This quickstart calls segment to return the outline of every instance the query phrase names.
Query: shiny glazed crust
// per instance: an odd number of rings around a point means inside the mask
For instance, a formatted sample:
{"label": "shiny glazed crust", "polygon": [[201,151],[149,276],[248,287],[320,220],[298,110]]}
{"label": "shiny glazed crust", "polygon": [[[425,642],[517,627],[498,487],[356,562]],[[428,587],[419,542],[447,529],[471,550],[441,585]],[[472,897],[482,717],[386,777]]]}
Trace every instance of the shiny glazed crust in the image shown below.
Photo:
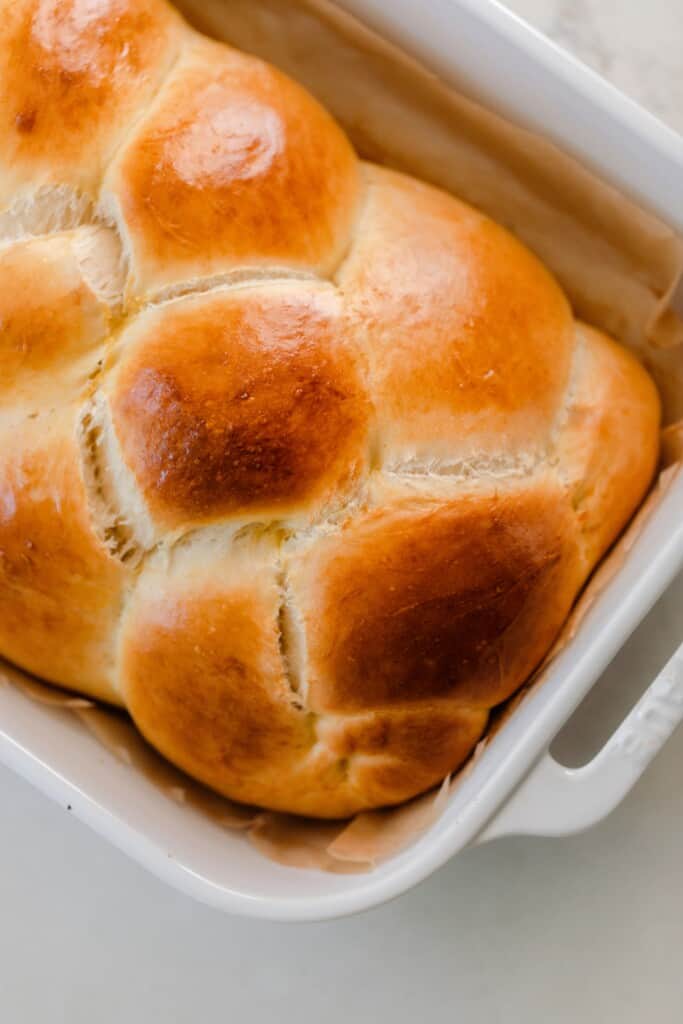
{"label": "shiny glazed crust", "polygon": [[249,803],[328,818],[400,802],[430,787],[465,761],[485,729],[490,709],[513,694],[547,652],[585,579],[628,520],[648,487],[657,461],[659,405],[653,383],[631,355],[600,333],[575,322],[563,292],[539,262],[508,233],[456,199],[402,175],[360,162],[339,127],[302,88],[263,62],[202,38],[158,0],[1,0],[3,60],[0,78],[0,654],[41,678],[126,707],[146,738],[173,762],[223,794]]}

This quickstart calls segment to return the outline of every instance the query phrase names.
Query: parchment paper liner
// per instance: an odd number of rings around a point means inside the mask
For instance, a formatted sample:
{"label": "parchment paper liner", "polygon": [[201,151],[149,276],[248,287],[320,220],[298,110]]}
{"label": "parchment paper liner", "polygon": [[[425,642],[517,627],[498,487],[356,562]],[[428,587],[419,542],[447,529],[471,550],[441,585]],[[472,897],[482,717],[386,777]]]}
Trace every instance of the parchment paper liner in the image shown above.
{"label": "parchment paper liner", "polygon": [[614,335],[638,353],[657,381],[664,405],[663,472],[625,534],[591,578],[549,654],[529,682],[504,706],[494,711],[487,733],[461,770],[435,790],[395,809],[362,813],[348,822],[321,823],[246,807],[217,796],[170,765],[147,745],[125,714],[43,684],[13,668],[3,668],[0,679],[19,687],[31,700],[71,710],[111,754],[148,778],[169,799],[192,807],[229,829],[238,830],[265,856],[285,865],[343,873],[364,871],[409,845],[439,817],[454,789],[531,690],[542,683],[551,661],[570,643],[595,600],[621,566],[646,521],[669,488],[683,461],[683,323],[669,307],[683,270],[683,244],[668,227],[598,179],[550,143],[480,107],[371,32],[327,0],[178,0],[177,6],[202,30],[270,60],[307,86],[339,119],[364,157],[410,172],[461,196],[513,230],[552,269],[567,291],[577,315]]}

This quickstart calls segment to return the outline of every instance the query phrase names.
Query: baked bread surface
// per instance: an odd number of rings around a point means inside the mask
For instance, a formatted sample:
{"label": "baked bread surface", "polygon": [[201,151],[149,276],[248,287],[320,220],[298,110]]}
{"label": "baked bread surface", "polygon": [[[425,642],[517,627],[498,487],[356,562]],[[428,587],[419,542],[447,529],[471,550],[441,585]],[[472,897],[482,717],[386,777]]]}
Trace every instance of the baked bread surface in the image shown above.
{"label": "baked bread surface", "polygon": [[538,261],[508,233],[468,206],[413,179],[360,161],[335,121],[302,88],[265,63],[197,35],[165,3],[150,0],[2,0],[0,86],[0,654],[40,678],[127,708],[142,733],[166,757],[216,790],[242,802],[334,818],[405,800],[435,784],[463,762],[485,730],[491,708],[512,695],[547,652],[588,574],[624,526],[648,487],[657,461],[659,406],[654,385],[633,357],[606,336],[575,321],[562,290]]}

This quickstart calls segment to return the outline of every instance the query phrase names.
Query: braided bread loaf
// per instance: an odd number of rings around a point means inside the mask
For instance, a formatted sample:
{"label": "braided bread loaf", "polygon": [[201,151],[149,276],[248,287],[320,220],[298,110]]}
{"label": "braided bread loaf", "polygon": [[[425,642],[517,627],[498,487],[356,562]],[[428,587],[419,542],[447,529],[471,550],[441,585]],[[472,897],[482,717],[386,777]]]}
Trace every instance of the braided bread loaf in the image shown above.
{"label": "braided bread loaf", "polygon": [[305,91],[270,66],[195,34],[163,0],[1,0],[0,133],[0,654],[46,680],[125,707],[149,741],[169,759],[220,792],[249,803],[326,817],[399,802],[433,785],[465,759],[485,728],[490,708],[512,695],[547,651],[586,577],[633,511],[652,478],[657,456],[658,402],[653,385],[635,360],[608,338],[575,322],[561,289],[533,256],[497,225],[451,197],[399,174],[360,162],[338,126]]}

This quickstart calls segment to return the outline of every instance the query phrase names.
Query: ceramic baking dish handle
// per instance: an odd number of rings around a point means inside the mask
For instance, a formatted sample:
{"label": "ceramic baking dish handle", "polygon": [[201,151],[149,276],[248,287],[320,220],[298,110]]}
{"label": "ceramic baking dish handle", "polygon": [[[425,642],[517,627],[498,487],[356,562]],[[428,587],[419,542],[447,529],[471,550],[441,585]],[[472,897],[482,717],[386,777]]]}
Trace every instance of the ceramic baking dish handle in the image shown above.
{"label": "ceramic baking dish handle", "polygon": [[683,646],[682,644],[603,748],[588,764],[575,770],[561,765],[546,751],[496,816],[479,836],[477,843],[506,835],[523,834],[552,836],[577,832],[596,823],[614,809],[626,795],[683,718]]}

